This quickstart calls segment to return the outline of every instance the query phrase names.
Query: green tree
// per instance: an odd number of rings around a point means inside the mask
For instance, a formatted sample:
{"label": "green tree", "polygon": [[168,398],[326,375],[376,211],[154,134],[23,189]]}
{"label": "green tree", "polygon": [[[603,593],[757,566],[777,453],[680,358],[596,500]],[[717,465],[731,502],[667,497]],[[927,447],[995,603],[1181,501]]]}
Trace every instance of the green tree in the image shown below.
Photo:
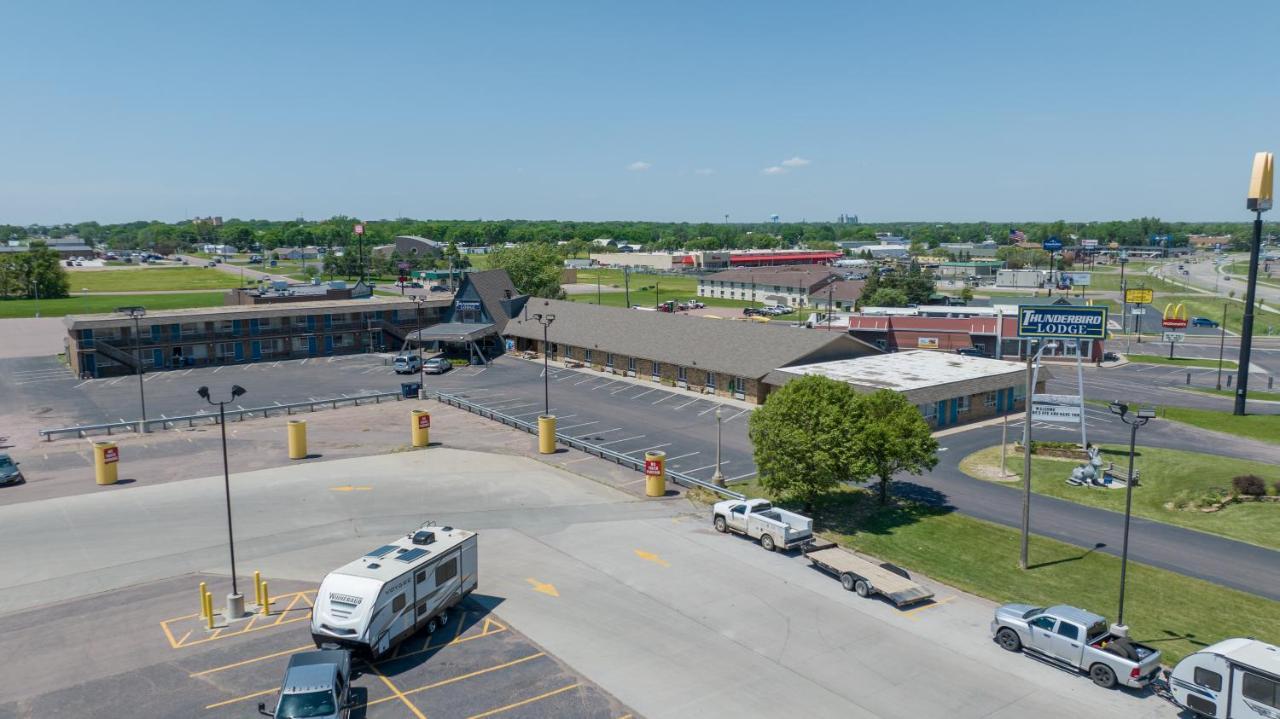
{"label": "green tree", "polygon": [[967,285],[960,291],[960,299],[967,303],[972,302],[974,298],[974,294],[972,288]]}
{"label": "green tree", "polygon": [[749,428],[759,480],[764,489],[777,495],[802,501],[806,512],[811,512],[816,498],[854,477],[859,460],[850,439],[861,418],[861,399],[849,384],[813,374],[795,380],[770,394],[766,403],[752,414]]}
{"label": "green tree", "polygon": [[903,307],[910,303],[906,293],[899,289],[892,287],[881,286],[868,296],[862,299],[861,303],[863,306],[876,307]]}
{"label": "green tree", "polygon": [[559,251],[555,245],[544,243],[532,243],[509,248],[500,248],[490,253],[490,267],[503,269],[507,271],[516,287],[521,293],[539,297],[561,299],[564,295],[560,285],[562,261]]}
{"label": "green tree", "polygon": [[20,253],[13,257],[10,270],[6,274],[6,283],[14,289],[16,293],[28,297],[51,298],[64,298],[69,296],[69,280],[59,254],[42,241],[31,241],[28,251]]}
{"label": "green tree", "polygon": [[882,505],[887,502],[890,482],[898,472],[917,474],[936,466],[938,445],[920,411],[898,392],[883,389],[861,397],[854,430],[844,439],[856,458],[856,468],[854,472],[860,480],[879,479],[879,499]]}

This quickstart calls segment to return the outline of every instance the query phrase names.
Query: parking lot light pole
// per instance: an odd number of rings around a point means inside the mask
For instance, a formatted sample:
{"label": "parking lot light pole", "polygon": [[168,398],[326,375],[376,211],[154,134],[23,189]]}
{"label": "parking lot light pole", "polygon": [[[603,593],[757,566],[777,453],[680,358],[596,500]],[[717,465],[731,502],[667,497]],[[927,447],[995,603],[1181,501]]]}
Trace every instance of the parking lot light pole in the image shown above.
{"label": "parking lot light pole", "polygon": [[1223,303],[1223,309],[1222,320],[1219,327],[1220,331],[1220,349],[1218,361],[1216,388],[1219,392],[1222,388],[1222,376],[1225,347],[1225,340],[1227,307],[1227,303]]}
{"label": "parking lot light pole", "polygon": [[1110,411],[1120,417],[1121,421],[1131,426],[1128,467],[1128,479],[1126,483],[1126,502],[1125,506],[1118,616],[1116,624],[1124,627],[1124,608],[1127,562],[1129,542],[1132,495],[1132,490],[1135,483],[1134,470],[1134,462],[1137,430],[1155,416],[1155,410],[1151,408],[1140,408],[1130,419],[1129,406],[1117,401],[1110,403]]}
{"label": "parking lot light pole", "polygon": [[1026,570],[1029,566],[1029,541],[1031,486],[1031,438],[1032,406],[1040,359],[1045,350],[1057,348],[1057,342],[1044,342],[1034,354],[1028,352],[1026,372],[1026,386],[1024,403],[1025,414],[1023,432],[1023,449],[1024,455],[1023,478],[1023,498],[1021,522],[1020,568]]}
{"label": "parking lot light pole", "polygon": [[229,482],[229,470],[226,435],[225,404],[245,394],[246,390],[237,384],[231,387],[231,396],[229,400],[221,401],[213,401],[207,386],[198,387],[197,394],[210,404],[218,406],[224,470],[224,486],[228,534],[228,545],[230,560],[232,587],[232,593],[227,596],[226,615],[228,620],[240,618],[244,615],[244,597],[238,591],[238,586],[235,563],[233,528]]}
{"label": "parking lot light pole", "polygon": [[1262,213],[1272,208],[1274,158],[1271,152],[1258,152],[1255,157],[1246,208],[1256,213],[1250,246],[1248,276],[1244,302],[1238,362],[1238,370],[1233,415],[1245,416],[1253,329],[1257,280],[1263,221]]}
{"label": "parking lot light pole", "polygon": [[142,356],[140,345],[140,320],[145,314],[145,308],[141,306],[130,306],[115,309],[117,313],[122,313],[134,320],[135,357],[140,397],[141,418],[138,424],[139,434],[148,432],[146,420],[145,397]]}
{"label": "parking lot light pole", "polygon": [[415,309],[415,316],[417,328],[416,334],[417,350],[417,354],[419,361],[419,371],[420,375],[419,392],[419,399],[424,399],[425,375],[425,368],[423,363],[422,340],[421,332],[422,330],[422,305],[427,299],[420,295],[414,295]]}
{"label": "parking lot light pole", "polygon": [[538,313],[530,316],[542,326],[544,331],[543,355],[544,361],[544,370],[543,374],[544,382],[544,411],[543,416],[550,417],[549,404],[549,366],[548,362],[549,350],[548,329],[550,325],[556,319],[554,314],[545,314]]}
{"label": "parking lot light pole", "polygon": [[716,450],[715,471],[712,478],[712,482],[717,486],[724,487],[726,483],[721,470],[721,449],[722,427],[722,411],[720,405],[715,408],[715,415],[717,430],[717,439]]}

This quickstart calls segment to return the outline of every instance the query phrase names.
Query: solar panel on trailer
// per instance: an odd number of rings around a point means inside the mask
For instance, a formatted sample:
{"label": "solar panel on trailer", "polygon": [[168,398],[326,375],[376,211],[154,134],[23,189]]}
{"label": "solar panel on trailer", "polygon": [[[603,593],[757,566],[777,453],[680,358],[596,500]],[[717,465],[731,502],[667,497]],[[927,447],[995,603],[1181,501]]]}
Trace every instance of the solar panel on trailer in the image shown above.
{"label": "solar panel on trailer", "polygon": [[365,557],[376,558],[381,558],[397,548],[395,545],[383,545],[364,555]]}
{"label": "solar panel on trailer", "polygon": [[396,558],[397,560],[408,563],[428,554],[428,550],[422,549],[415,549],[399,554]]}

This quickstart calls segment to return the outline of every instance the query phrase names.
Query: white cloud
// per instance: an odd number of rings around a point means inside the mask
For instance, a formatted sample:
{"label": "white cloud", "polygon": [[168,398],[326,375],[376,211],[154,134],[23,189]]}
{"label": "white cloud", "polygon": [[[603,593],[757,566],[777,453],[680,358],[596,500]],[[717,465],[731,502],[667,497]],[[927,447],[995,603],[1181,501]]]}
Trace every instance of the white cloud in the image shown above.
{"label": "white cloud", "polygon": [[792,158],[785,160],[781,163],[782,166],[794,168],[807,166],[812,163],[810,160],[796,156],[792,157]]}
{"label": "white cloud", "polygon": [[699,168],[694,170],[694,174],[699,175],[711,175],[715,173],[715,170],[710,168]]}
{"label": "white cloud", "polygon": [[788,172],[787,168],[775,165],[775,166],[766,167],[762,170],[762,174],[769,175],[776,175],[785,174]]}
{"label": "white cloud", "polygon": [[636,161],[626,166],[626,169],[630,171],[646,171],[652,167],[651,163],[644,161]]}

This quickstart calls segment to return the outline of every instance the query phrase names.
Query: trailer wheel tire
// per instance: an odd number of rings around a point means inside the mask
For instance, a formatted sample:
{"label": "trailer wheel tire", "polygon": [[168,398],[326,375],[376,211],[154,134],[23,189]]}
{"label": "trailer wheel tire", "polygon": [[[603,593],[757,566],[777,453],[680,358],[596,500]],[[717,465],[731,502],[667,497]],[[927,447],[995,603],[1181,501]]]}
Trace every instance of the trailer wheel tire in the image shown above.
{"label": "trailer wheel tire", "polygon": [[776,550],[774,539],[771,534],[765,533],[760,536],[760,543],[763,549],[767,551],[772,552]]}
{"label": "trailer wheel tire", "polygon": [[721,533],[726,533],[728,530],[726,521],[724,517],[718,514],[714,519],[713,523],[716,530]]}
{"label": "trailer wheel tire", "polygon": [[439,620],[435,617],[431,617],[428,621],[425,628],[428,635],[435,633],[439,627]]}
{"label": "trailer wheel tire", "polygon": [[996,635],[996,641],[1003,649],[1013,652],[1017,652],[1021,650],[1022,646],[1020,639],[1015,631],[1006,627],[999,630]]}
{"label": "trailer wheel tire", "polygon": [[853,591],[855,587],[855,581],[854,576],[848,573],[841,574],[840,580],[843,587],[846,591]]}
{"label": "trailer wheel tire", "polygon": [[1092,681],[1097,685],[1103,688],[1109,689],[1114,687],[1117,683],[1114,671],[1109,666],[1099,663],[1092,666],[1089,674]]}
{"label": "trailer wheel tire", "polygon": [[868,597],[871,593],[871,586],[864,580],[859,580],[855,583],[854,590],[858,596],[864,598]]}

